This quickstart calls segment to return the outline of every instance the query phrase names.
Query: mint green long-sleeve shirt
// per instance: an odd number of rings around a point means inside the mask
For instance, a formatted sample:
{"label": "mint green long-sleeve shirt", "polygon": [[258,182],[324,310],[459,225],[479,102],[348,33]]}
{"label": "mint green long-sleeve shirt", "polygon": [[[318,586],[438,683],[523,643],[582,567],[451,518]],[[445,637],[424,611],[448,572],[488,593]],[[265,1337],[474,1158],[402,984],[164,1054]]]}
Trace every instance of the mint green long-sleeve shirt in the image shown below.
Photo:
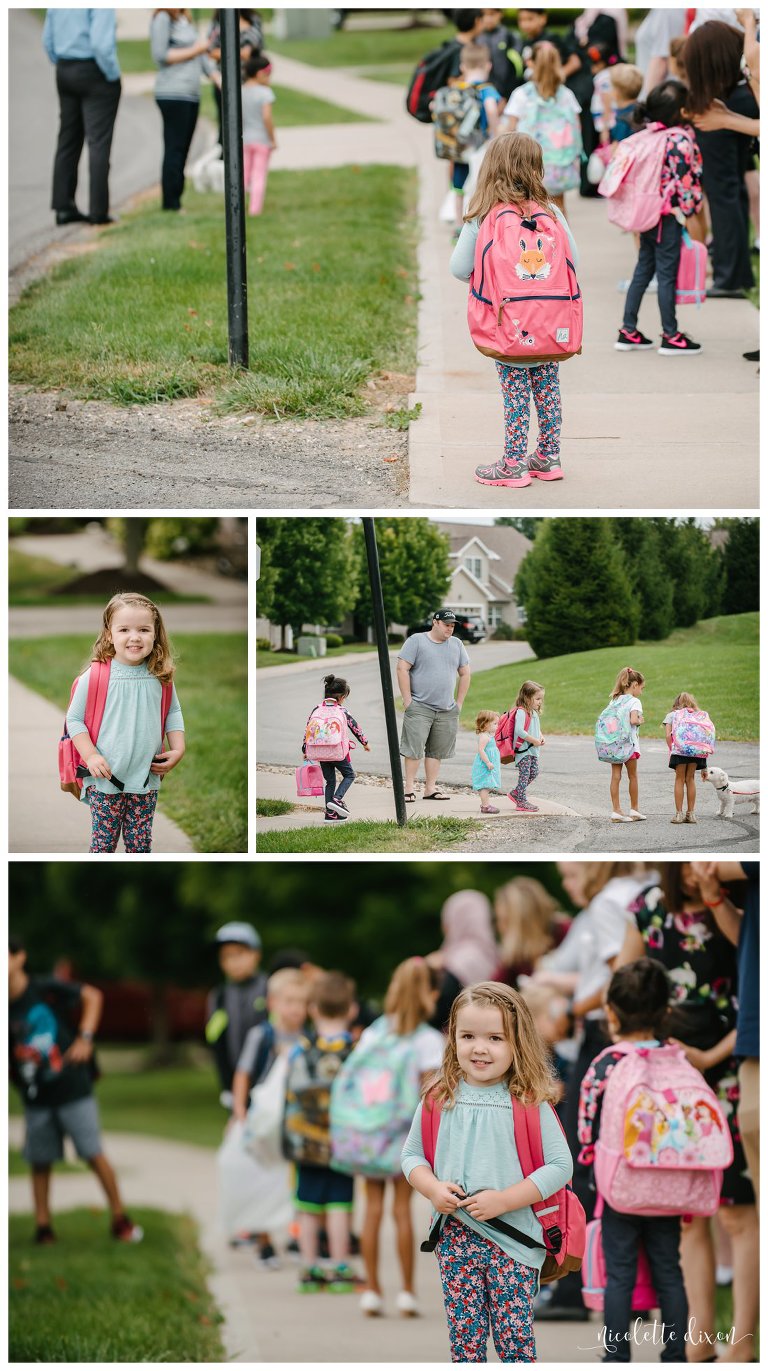
{"label": "mint green long-sleeve shirt", "polygon": [[[467,1194],[483,1189],[503,1190],[525,1179],[515,1144],[511,1098],[505,1085],[475,1086],[462,1081],[457,1090],[455,1107],[442,1111],[433,1173],[441,1180],[460,1184]],[[543,1103],[540,1111],[544,1165],[529,1175],[544,1199],[562,1188],[572,1177],[573,1160],[552,1107]],[[529,1248],[459,1209],[454,1216],[520,1263],[541,1271],[545,1250]],[[402,1155],[402,1169],[407,1179],[418,1165],[429,1165],[423,1153],[421,1131],[421,1106],[419,1104]],[[542,1228],[530,1205],[498,1216],[536,1240],[541,1241]],[[431,1224],[437,1217],[433,1210]]]}
{"label": "mint green long-sleeve shirt", "polygon": [[[112,660],[103,719],[97,738],[92,740],[116,777],[123,782],[126,793],[145,794],[160,787],[161,777],[150,773],[153,757],[162,750],[161,727],[161,683],[148,669],[145,663],[129,665]],[[85,714],[90,666],[80,677],[67,714],[67,727],[71,737],[86,731]],[[183,718],[174,686],[165,732],[185,730]],[[82,799],[88,803],[88,792],[93,786],[102,793],[115,794],[120,793],[111,781],[101,778],[86,777],[83,782]]]}

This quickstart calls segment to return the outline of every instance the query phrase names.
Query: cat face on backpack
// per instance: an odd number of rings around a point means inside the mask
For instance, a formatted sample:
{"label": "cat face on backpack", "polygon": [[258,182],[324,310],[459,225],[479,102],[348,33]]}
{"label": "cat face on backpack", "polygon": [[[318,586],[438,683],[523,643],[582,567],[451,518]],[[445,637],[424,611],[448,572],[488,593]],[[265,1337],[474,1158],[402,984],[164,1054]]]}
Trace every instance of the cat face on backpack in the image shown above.
{"label": "cat face on backpack", "polygon": [[545,256],[545,247],[549,247],[548,241],[543,234],[523,231],[519,240],[521,255],[515,267],[518,278],[522,280],[542,280],[547,278],[551,271],[551,261]]}

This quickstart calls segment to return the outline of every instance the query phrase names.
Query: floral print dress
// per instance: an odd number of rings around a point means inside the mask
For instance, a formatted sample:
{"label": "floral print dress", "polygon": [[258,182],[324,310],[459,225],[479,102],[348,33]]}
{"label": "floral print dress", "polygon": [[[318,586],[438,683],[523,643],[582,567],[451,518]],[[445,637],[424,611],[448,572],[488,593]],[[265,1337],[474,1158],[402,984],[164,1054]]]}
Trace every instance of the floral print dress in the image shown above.
{"label": "floral print dress", "polygon": [[[645,954],[658,960],[665,966],[673,984],[670,1022],[666,1032],[687,1045],[707,1050],[723,1039],[736,1025],[738,1003],[736,949],[714,925],[706,910],[672,912],[665,909],[661,888],[653,887],[643,892],[629,907],[645,943]],[[727,1119],[733,1144],[734,1160],[724,1175],[721,1204],[754,1204],[755,1199],[738,1126],[738,1061],[730,1056],[703,1074],[715,1092]]]}

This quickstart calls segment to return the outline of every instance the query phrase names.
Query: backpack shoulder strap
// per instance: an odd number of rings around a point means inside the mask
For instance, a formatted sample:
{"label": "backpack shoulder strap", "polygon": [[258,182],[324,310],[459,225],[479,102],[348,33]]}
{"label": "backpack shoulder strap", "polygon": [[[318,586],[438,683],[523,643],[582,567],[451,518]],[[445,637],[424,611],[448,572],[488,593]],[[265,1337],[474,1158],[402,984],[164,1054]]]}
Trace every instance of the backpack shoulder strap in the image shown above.
{"label": "backpack shoulder strap", "polygon": [[93,661],[90,667],[84,724],[92,742],[96,745],[104,714],[110,676],[111,662]]}
{"label": "backpack shoulder strap", "polygon": [[165,737],[167,718],[171,708],[173,693],[173,681],[162,683],[161,706],[161,744]]}
{"label": "backpack shoulder strap", "polygon": [[427,1096],[422,1102],[421,1126],[422,1138],[422,1144],[424,1155],[430,1166],[434,1169],[434,1165],[441,1114],[441,1104],[432,1096]]}
{"label": "backpack shoulder strap", "polygon": [[[515,1142],[524,1176],[528,1176],[545,1164],[543,1148],[539,1107],[534,1105],[526,1106],[520,1101],[512,1097]],[[560,1207],[552,1202],[552,1197],[546,1197],[532,1204],[531,1208],[542,1228],[546,1249],[558,1253],[562,1244],[563,1236],[553,1219]],[[565,1138],[565,1131],[561,1121],[551,1104],[550,1108]]]}

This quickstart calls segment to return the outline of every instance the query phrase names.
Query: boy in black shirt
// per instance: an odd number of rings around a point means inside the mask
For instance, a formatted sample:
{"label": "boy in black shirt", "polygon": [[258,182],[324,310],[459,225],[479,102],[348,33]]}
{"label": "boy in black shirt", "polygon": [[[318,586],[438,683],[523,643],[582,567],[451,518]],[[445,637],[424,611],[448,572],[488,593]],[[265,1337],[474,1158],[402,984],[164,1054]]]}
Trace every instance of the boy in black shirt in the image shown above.
{"label": "boy in black shirt", "polygon": [[27,953],[20,938],[9,937],[9,1043],[10,1075],[23,1098],[26,1129],[24,1156],[30,1164],[36,1222],[35,1243],[48,1245],[54,1241],[49,1202],[51,1168],[54,1162],[63,1158],[63,1138],[69,1135],[79,1156],[93,1170],[103,1189],[112,1214],[111,1235],[122,1242],[140,1242],[144,1231],[130,1220],[123,1208],[114,1171],[103,1153],[97,1104],[93,1094],[93,1038],[101,1017],[103,994],[94,987],[50,978],[30,977],[26,970]]}

